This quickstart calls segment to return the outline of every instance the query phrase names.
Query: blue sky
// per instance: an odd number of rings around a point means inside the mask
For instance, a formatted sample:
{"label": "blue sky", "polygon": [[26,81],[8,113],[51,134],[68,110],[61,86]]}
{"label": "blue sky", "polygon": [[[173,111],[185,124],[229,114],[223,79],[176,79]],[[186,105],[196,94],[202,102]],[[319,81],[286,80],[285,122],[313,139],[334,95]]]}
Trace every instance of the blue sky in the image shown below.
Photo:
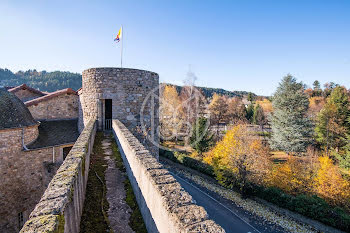
{"label": "blue sky", "polygon": [[264,95],[272,94],[282,77],[289,73],[310,86],[316,78],[322,83],[331,81],[350,87],[350,1],[345,0],[313,1],[309,0],[271,1],[260,0],[222,1],[179,0],[175,1],[90,1],[38,0],[32,1],[0,0],[0,67],[10,69],[14,71],[30,69],[45,70],[63,70],[81,73],[85,69],[92,67],[120,66],[120,44],[114,44],[113,39],[122,23],[124,27],[124,47],[123,66],[154,71],[160,75],[161,81],[182,84],[190,65],[192,70],[198,77],[196,84],[200,86],[218,87],[230,90],[245,90]]}

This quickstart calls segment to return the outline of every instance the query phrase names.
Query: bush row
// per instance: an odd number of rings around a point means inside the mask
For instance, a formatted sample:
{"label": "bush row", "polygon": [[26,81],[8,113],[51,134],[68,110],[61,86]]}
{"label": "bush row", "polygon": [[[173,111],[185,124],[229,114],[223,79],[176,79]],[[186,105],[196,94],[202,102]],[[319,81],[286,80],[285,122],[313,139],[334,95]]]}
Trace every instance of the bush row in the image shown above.
{"label": "bush row", "polygon": [[[323,199],[317,196],[299,195],[295,196],[287,194],[278,188],[270,187],[266,188],[252,184],[248,184],[248,194],[254,196],[261,198],[280,207],[290,210],[328,225],[350,233],[350,215],[343,209],[339,207],[332,207]],[[191,168],[216,179],[213,167],[200,161],[187,156],[187,155],[181,153],[163,150],[160,150],[160,156],[164,157],[174,162],[180,163],[187,167]],[[227,170],[224,175],[228,177],[223,181],[221,177],[221,185],[230,189],[237,189],[236,185],[234,181],[235,180],[233,174],[228,174]]]}
{"label": "bush row", "polygon": [[209,176],[215,178],[214,170],[212,166],[190,157],[185,154],[177,152],[174,152],[166,150],[160,149],[159,153],[160,155],[161,156],[166,158],[174,162],[176,162],[182,164],[187,167],[191,168]]}

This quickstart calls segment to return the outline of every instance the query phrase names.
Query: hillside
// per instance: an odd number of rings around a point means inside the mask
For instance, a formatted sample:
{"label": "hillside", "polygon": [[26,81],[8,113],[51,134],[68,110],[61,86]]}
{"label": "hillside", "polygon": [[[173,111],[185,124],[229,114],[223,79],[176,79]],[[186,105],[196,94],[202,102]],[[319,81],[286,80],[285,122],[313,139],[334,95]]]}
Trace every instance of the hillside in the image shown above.
{"label": "hillside", "polygon": [[[71,88],[75,90],[79,89],[82,85],[81,78],[81,74],[64,71],[56,71],[52,72],[31,70],[24,71],[20,71],[15,73],[7,69],[0,69],[0,86],[7,86],[11,87],[20,85],[24,83],[33,88],[38,89],[42,91],[52,92],[58,90],[66,88]],[[197,87],[202,90],[204,95],[208,98],[212,97],[214,93],[231,97],[236,97],[234,96],[242,97],[249,94],[245,91],[230,91],[219,88]],[[175,86],[179,93],[181,92],[182,86],[169,84]]]}
{"label": "hillside", "polygon": [[79,89],[82,85],[81,80],[81,74],[77,73],[65,72],[59,71],[49,72],[43,71],[39,72],[35,70],[28,70],[24,72],[22,71],[15,73],[7,69],[0,69],[0,86],[16,86],[20,85],[24,83],[31,87],[44,91],[51,92],[69,87],[75,90]]}
{"label": "hillside", "polygon": [[[216,93],[220,95],[224,95],[230,97],[242,97],[248,95],[249,92],[245,91],[230,91],[220,88],[199,87],[198,87],[197,88],[201,90],[205,96],[205,97],[210,98],[212,97],[214,93]],[[167,84],[170,85],[175,86],[178,92],[179,93],[180,93],[183,87],[178,85],[171,84]],[[253,96],[257,96],[253,93],[252,92]]]}

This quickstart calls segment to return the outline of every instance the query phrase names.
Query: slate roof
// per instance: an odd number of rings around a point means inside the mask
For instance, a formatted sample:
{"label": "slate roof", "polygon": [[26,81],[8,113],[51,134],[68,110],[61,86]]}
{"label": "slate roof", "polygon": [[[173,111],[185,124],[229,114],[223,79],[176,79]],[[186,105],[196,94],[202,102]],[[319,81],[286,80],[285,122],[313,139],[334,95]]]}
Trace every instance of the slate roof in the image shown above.
{"label": "slate roof", "polygon": [[77,95],[77,92],[70,88],[66,88],[66,89],[59,90],[54,92],[52,92],[41,97],[30,100],[25,102],[25,105],[28,106],[34,105],[39,103],[53,98],[59,96],[66,94],[72,94]]}
{"label": "slate roof", "polygon": [[0,129],[17,128],[34,125],[39,123],[35,121],[27,107],[24,104],[16,95],[8,91],[4,88],[0,88]]}
{"label": "slate roof", "polygon": [[36,149],[48,147],[74,143],[79,136],[78,125],[78,119],[72,120],[53,120],[41,121],[39,128],[39,135],[37,140],[27,146],[28,149]]}
{"label": "slate roof", "polygon": [[25,84],[23,84],[21,85],[10,89],[7,91],[14,93],[18,91],[19,90],[27,90],[32,92],[43,96],[47,94],[45,93],[44,93],[36,89],[30,87]]}

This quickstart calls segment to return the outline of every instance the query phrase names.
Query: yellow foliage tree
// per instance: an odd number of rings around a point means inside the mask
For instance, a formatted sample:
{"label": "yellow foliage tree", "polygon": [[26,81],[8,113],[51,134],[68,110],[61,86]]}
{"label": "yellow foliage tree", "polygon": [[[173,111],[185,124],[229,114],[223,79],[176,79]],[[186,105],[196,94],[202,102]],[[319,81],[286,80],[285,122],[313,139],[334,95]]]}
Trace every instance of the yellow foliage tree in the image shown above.
{"label": "yellow foliage tree", "polygon": [[314,180],[314,189],[315,193],[322,197],[332,205],[338,205],[350,208],[350,185],[349,181],[343,178],[337,166],[333,164],[332,160],[328,156],[319,157],[320,165],[317,174]]}
{"label": "yellow foliage tree", "polygon": [[[264,175],[268,172],[270,163],[267,156],[268,156],[267,150],[263,145],[260,139],[257,138],[250,134],[245,125],[237,125],[227,132],[223,139],[203,158],[205,162],[214,166],[217,179],[223,184],[227,186],[239,186],[241,193],[245,194],[247,183],[250,182],[262,184]],[[232,176],[231,178],[228,172],[229,172]]]}
{"label": "yellow foliage tree", "polygon": [[269,186],[277,187],[286,192],[294,195],[304,193],[312,193],[312,179],[314,175],[314,167],[310,160],[302,160],[299,158],[293,156],[289,156],[288,160],[282,164],[276,164],[273,168],[267,179]]}
{"label": "yellow foliage tree", "polygon": [[257,100],[256,103],[257,104],[259,104],[262,108],[265,114],[271,113],[273,110],[271,101],[269,101],[269,100],[265,98],[266,99],[261,100]]}

